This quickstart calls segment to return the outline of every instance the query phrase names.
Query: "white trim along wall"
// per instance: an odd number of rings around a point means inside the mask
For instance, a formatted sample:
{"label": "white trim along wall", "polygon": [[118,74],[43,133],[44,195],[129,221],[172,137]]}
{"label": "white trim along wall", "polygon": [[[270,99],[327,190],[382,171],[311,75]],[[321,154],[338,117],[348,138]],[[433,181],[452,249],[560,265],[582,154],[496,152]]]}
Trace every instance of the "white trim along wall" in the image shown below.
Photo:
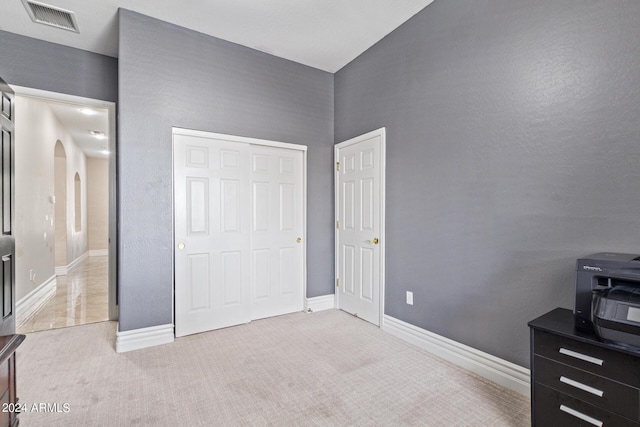
{"label": "white trim along wall", "polygon": [[530,396],[530,371],[525,368],[481,351],[394,318],[384,314],[382,329],[386,332],[466,369],[523,395]]}
{"label": "white trim along wall", "polygon": [[328,295],[319,296],[317,297],[307,298],[305,302],[305,312],[314,312],[326,310],[335,308],[335,294],[330,294]]}
{"label": "white trim along wall", "polygon": [[116,352],[121,353],[145,348],[170,343],[174,341],[174,324],[162,325],[120,332],[118,328],[116,332]]}
{"label": "white trim along wall", "polygon": [[89,256],[91,257],[104,256],[108,256],[109,254],[109,250],[107,249],[95,249],[93,250],[89,250]]}
{"label": "white trim along wall", "polygon": [[30,320],[55,296],[56,290],[56,275],[52,276],[16,303],[16,329],[21,328]]}
{"label": "white trim along wall", "polygon": [[[497,357],[397,319],[388,315],[383,315],[381,330],[459,366],[525,396],[530,396],[530,370]],[[305,311],[311,313],[335,308],[335,294],[306,299]]]}
{"label": "white trim along wall", "polygon": [[55,269],[55,274],[58,275],[66,275],[74,268],[79,264],[86,259],[91,255],[89,251],[87,251],[74,260],[72,262],[65,266],[56,266]]}

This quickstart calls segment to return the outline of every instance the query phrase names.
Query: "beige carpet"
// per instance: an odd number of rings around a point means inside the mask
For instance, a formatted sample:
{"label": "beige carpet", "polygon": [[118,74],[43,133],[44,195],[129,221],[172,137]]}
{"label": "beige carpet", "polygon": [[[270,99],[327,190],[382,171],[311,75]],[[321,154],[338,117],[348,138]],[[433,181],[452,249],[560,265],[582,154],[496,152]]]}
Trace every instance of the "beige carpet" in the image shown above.
{"label": "beige carpet", "polygon": [[114,352],[115,323],[107,322],[29,334],[17,353],[18,383],[17,389],[20,402],[31,408],[33,404],[48,403],[50,412],[26,412],[21,415],[21,426],[207,426],[246,425],[301,426],[312,425],[335,426],[525,426],[530,425],[529,399],[468,372],[389,335],[374,326],[335,309],[311,314],[299,313],[253,322],[249,324],[178,339],[171,344],[120,354]]}

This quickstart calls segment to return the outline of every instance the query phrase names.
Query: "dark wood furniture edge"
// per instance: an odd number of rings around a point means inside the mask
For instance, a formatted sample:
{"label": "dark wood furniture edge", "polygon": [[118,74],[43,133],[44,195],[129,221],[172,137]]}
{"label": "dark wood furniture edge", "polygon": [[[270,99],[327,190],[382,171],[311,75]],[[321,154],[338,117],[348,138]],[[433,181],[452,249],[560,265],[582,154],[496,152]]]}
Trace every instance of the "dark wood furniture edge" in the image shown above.
{"label": "dark wood furniture edge", "polygon": [[15,335],[0,336],[0,363],[4,362],[4,361],[14,353],[18,347],[25,339],[25,335],[19,334],[13,334]]}
{"label": "dark wood furniture edge", "polygon": [[575,329],[574,324],[574,316],[572,311],[568,309],[559,307],[535,319],[528,322],[528,326],[533,329],[558,335],[607,349],[611,349],[634,356],[640,357],[640,348],[628,346],[612,342],[604,342],[599,340],[594,332],[579,330]]}

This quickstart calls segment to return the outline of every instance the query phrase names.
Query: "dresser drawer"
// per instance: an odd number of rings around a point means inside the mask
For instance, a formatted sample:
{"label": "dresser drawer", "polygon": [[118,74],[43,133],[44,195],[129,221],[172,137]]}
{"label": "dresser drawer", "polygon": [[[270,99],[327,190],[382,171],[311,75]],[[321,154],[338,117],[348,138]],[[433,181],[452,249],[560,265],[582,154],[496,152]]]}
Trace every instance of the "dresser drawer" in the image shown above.
{"label": "dresser drawer", "polygon": [[534,426],[543,427],[572,427],[576,426],[587,427],[592,427],[596,426],[603,427],[639,427],[640,423],[638,423],[564,394],[537,383],[534,386],[535,398],[536,402],[533,415],[535,422]]}
{"label": "dresser drawer", "polygon": [[534,353],[571,366],[636,387],[640,387],[640,358],[604,348],[557,335],[535,330],[534,335]]}
{"label": "dresser drawer", "polygon": [[636,388],[583,371],[537,355],[534,358],[536,374],[535,381],[556,390],[573,397],[636,421],[640,421],[640,390]]}

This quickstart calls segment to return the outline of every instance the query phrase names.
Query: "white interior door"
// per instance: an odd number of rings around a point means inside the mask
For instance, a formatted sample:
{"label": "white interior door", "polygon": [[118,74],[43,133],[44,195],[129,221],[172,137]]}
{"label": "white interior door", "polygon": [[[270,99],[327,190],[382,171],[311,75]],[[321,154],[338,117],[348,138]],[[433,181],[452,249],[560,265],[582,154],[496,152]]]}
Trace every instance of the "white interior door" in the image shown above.
{"label": "white interior door", "polygon": [[303,306],[303,188],[302,151],[271,147],[251,146],[252,230],[252,288],[253,292],[252,319],[258,319],[299,311]]}
{"label": "white interior door", "polygon": [[176,337],[249,322],[253,320],[302,310],[305,285],[304,232],[305,228],[304,153],[302,146],[194,131],[174,130],[175,324]]}
{"label": "white interior door", "polygon": [[175,246],[175,265],[176,289],[175,295],[176,337],[244,323],[251,321],[250,231],[249,145],[233,142],[178,134],[174,136]]}
{"label": "white interior door", "polygon": [[336,283],[337,307],[379,326],[383,310],[384,258],[384,180],[385,130],[383,128],[335,145],[336,167]]}

